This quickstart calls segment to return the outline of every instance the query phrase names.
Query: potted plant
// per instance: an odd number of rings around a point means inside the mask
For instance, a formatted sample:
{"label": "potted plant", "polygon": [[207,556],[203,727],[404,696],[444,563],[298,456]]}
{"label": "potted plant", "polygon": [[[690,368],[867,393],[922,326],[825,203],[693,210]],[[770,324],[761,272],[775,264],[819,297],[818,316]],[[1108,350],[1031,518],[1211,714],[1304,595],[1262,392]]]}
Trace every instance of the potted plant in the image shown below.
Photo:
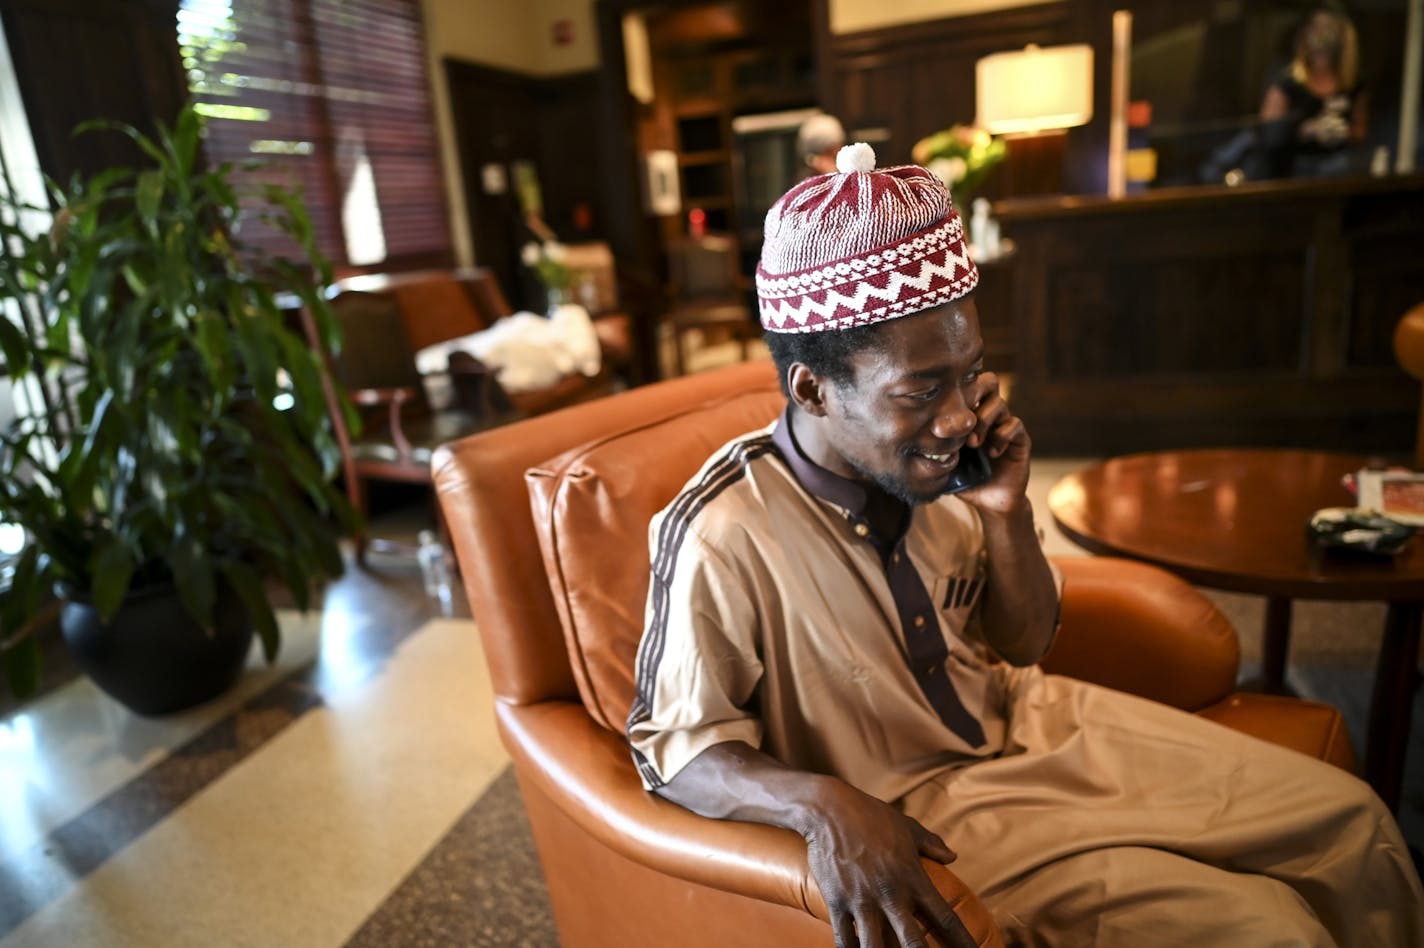
{"label": "potted plant", "polygon": [[52,190],[53,226],[34,234],[21,225],[29,209],[9,197],[0,208],[0,353],[13,386],[30,400],[0,432],[0,522],[21,525],[28,537],[0,599],[0,634],[10,688],[22,697],[35,686],[38,657],[35,629],[56,611],[75,662],[107,692],[141,713],[163,713],[206,700],[227,687],[240,672],[255,628],[270,662],[279,648],[279,631],[265,582],[279,579],[305,610],[312,582],[342,572],[338,540],[355,516],[333,483],[339,456],[325,407],[321,358],[290,323],[291,300],[301,300],[324,345],[335,346],[335,324],[320,289],[330,280],[329,267],[315,250],[310,221],[293,193],[269,187],[266,218],[292,236],[303,260],[261,255],[240,243],[238,204],[229,165],[207,170],[201,160],[202,119],[189,105],[153,138],[114,123],[89,123],[81,132],[104,128],[127,134],[154,164],[146,168],[109,170]]}

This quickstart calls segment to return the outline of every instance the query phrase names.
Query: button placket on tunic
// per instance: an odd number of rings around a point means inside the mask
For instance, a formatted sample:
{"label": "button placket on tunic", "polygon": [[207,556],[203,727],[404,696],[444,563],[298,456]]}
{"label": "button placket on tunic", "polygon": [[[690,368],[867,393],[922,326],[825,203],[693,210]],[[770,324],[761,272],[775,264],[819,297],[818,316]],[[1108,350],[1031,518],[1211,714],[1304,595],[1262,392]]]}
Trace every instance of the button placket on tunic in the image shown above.
{"label": "button placket on tunic", "polygon": [[874,534],[868,524],[852,516],[853,532],[873,545],[880,554],[902,631],[909,668],[922,692],[943,722],[971,747],[982,747],[986,739],[981,723],[966,709],[945,669],[949,653],[931,596],[906,551],[903,531],[890,548]]}

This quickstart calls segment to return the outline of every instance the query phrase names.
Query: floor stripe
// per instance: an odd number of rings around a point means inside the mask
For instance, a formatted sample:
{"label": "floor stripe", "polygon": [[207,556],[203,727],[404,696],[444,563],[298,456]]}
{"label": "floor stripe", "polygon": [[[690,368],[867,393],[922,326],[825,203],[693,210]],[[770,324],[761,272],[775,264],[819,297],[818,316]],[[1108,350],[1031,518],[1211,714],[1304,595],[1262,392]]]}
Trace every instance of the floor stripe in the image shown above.
{"label": "floor stripe", "polygon": [[284,642],[275,665],[268,667],[255,647],[245,674],[223,697],[190,711],[155,719],[134,715],[103,694],[84,676],[27,705],[0,722],[0,847],[10,855],[42,843],[46,836],[150,768],[298,668],[311,665],[320,647],[321,614],[279,613]]}
{"label": "floor stripe", "polygon": [[402,641],[378,672],[323,694],[327,703],[305,714],[91,872],[81,884],[41,908],[0,942],[0,948],[69,945],[144,946],[207,944],[333,946],[342,944],[467,810],[508,762],[494,732],[489,683],[473,622],[437,619]]}
{"label": "floor stripe", "polygon": [[345,948],[391,948],[395,946],[463,946],[467,948],[558,948],[559,942],[532,834],[512,770],[506,769],[421,863],[363,924]]}
{"label": "floor stripe", "polygon": [[[37,758],[46,765],[32,769],[27,804],[5,814],[13,837],[45,833],[28,846],[9,849],[0,870],[0,935],[10,931],[39,909],[55,899],[301,715],[322,701],[306,681],[315,648],[317,620],[284,620],[284,665],[306,660],[308,670],[264,666],[252,670],[226,695],[189,713],[162,719],[146,719],[130,714],[101,695],[87,680],[76,681],[50,702],[27,712],[40,722],[39,732],[61,734],[62,721],[72,723],[74,707],[102,708],[109,722],[126,722],[145,735],[138,761],[152,764],[92,802],[88,808],[62,823],[48,827],[77,802],[108,789],[108,784],[133,766],[127,764],[122,745],[123,727],[109,733],[109,743],[92,732],[69,732],[70,736],[84,738],[59,746],[52,761],[46,754]],[[75,769],[74,743],[91,749],[99,761],[94,778],[86,781]],[[58,804],[42,794],[46,786],[60,786],[69,792]],[[189,739],[189,732],[206,724],[210,726]],[[272,676],[282,671],[287,675],[273,683]]]}

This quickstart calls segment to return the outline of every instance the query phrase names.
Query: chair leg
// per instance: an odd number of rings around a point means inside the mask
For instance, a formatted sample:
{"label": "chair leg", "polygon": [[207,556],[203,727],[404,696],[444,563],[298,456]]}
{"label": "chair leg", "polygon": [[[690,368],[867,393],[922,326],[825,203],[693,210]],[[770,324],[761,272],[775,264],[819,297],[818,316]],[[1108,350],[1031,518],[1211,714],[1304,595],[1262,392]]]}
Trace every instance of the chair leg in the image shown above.
{"label": "chair leg", "polygon": [[348,499],[357,516],[357,524],[352,537],[355,548],[355,560],[359,568],[364,570],[367,566],[367,554],[370,541],[368,530],[369,507],[365,487],[360,478],[350,477],[347,484],[347,493]]}

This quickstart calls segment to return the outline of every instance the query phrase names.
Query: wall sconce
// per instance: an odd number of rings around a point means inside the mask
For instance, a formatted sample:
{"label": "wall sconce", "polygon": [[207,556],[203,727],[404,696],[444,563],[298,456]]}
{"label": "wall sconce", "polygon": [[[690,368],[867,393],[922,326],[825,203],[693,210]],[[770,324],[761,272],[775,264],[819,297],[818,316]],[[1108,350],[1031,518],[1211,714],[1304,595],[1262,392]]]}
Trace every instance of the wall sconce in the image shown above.
{"label": "wall sconce", "polygon": [[1032,44],[1023,49],[993,54],[978,60],[976,66],[977,124],[992,134],[1032,134],[1086,124],[1092,118],[1093,52],[1091,45],[1079,44],[1042,48]]}

